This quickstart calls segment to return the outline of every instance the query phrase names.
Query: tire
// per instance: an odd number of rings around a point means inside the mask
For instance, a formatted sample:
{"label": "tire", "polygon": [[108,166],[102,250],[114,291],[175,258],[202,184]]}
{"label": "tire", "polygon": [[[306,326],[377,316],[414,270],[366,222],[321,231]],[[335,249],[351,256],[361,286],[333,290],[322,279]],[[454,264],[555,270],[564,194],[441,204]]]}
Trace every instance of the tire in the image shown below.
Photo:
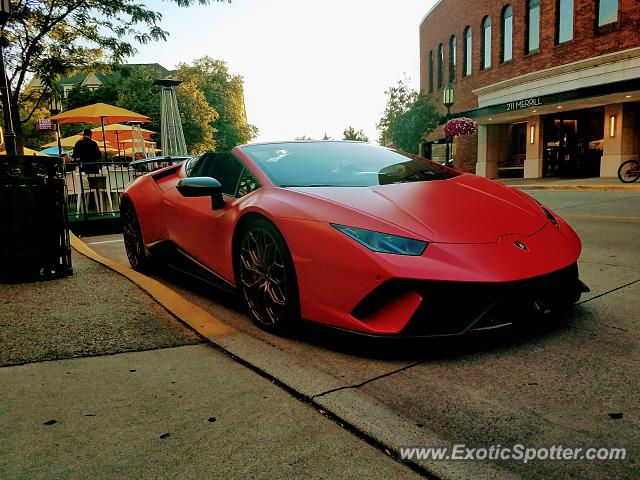
{"label": "tire", "polygon": [[630,183],[634,182],[640,178],[640,162],[636,160],[627,160],[621,164],[618,170],[618,177],[621,182],[626,183]]}
{"label": "tire", "polygon": [[241,233],[236,255],[237,289],[254,323],[264,330],[279,334],[290,333],[300,314],[298,286],[293,261],[284,239],[275,226],[265,219],[257,219],[248,224]]}
{"label": "tire", "polygon": [[140,272],[148,272],[153,269],[154,263],[152,257],[147,256],[146,250],[143,240],[139,221],[134,206],[130,201],[125,201],[121,207],[121,222],[125,247],[129,262],[133,269]]}

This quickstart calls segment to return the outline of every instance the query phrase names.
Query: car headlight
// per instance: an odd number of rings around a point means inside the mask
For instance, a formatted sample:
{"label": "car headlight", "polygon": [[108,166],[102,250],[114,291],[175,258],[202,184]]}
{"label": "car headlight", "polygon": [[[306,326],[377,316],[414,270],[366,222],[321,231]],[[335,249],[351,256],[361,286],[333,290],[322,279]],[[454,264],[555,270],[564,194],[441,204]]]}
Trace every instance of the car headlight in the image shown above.
{"label": "car headlight", "polygon": [[358,242],[374,252],[404,255],[417,256],[421,255],[427,247],[428,243],[426,242],[384,233],[336,224],[330,224],[335,228]]}

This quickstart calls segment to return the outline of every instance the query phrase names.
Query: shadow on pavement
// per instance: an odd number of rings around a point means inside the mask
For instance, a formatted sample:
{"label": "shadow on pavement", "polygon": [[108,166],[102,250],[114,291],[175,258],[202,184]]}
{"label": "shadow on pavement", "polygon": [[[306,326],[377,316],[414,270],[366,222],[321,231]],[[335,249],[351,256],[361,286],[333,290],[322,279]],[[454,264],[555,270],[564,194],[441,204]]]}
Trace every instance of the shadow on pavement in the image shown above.
{"label": "shadow on pavement", "polygon": [[[471,355],[476,356],[514,348],[528,344],[545,342],[573,328],[571,324],[579,319],[578,310],[585,310],[584,306],[575,305],[571,310],[540,320],[535,324],[526,324],[489,331],[472,333],[460,336],[420,338],[373,337],[337,329],[310,322],[304,322],[286,337],[287,340],[302,342],[337,353],[353,355],[369,359],[385,360],[426,361],[459,358]],[[167,280],[176,285],[198,294],[231,310],[246,315],[244,306],[238,296],[173,269],[165,269],[158,272],[158,279]],[[260,332],[266,335],[273,334]]]}

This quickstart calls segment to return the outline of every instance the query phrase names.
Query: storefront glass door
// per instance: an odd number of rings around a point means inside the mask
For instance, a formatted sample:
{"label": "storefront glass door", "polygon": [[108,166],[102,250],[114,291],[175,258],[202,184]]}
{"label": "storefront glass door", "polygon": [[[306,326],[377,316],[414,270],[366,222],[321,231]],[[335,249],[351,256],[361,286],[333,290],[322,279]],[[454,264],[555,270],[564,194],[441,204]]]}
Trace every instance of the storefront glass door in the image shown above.
{"label": "storefront glass door", "polygon": [[544,116],[544,160],[543,177],[590,177],[599,176],[600,164],[603,148],[604,122],[604,108],[595,108],[595,109],[571,111],[560,114]]}

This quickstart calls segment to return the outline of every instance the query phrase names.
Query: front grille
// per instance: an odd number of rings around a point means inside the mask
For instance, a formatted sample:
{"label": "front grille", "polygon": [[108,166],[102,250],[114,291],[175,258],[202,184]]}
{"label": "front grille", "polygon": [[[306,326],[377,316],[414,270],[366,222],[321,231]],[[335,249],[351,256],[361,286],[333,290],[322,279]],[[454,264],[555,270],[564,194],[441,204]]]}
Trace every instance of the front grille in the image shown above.
{"label": "front grille", "polygon": [[563,269],[545,275],[518,281],[497,283],[391,280],[374,291],[359,303],[351,314],[363,322],[379,308],[399,294],[411,290],[421,295],[423,299],[420,305],[403,330],[402,335],[414,336],[451,335],[461,334],[467,331],[483,329],[520,321],[532,316],[548,312],[559,306],[572,304],[579,296],[577,286],[578,272],[577,263]]}

